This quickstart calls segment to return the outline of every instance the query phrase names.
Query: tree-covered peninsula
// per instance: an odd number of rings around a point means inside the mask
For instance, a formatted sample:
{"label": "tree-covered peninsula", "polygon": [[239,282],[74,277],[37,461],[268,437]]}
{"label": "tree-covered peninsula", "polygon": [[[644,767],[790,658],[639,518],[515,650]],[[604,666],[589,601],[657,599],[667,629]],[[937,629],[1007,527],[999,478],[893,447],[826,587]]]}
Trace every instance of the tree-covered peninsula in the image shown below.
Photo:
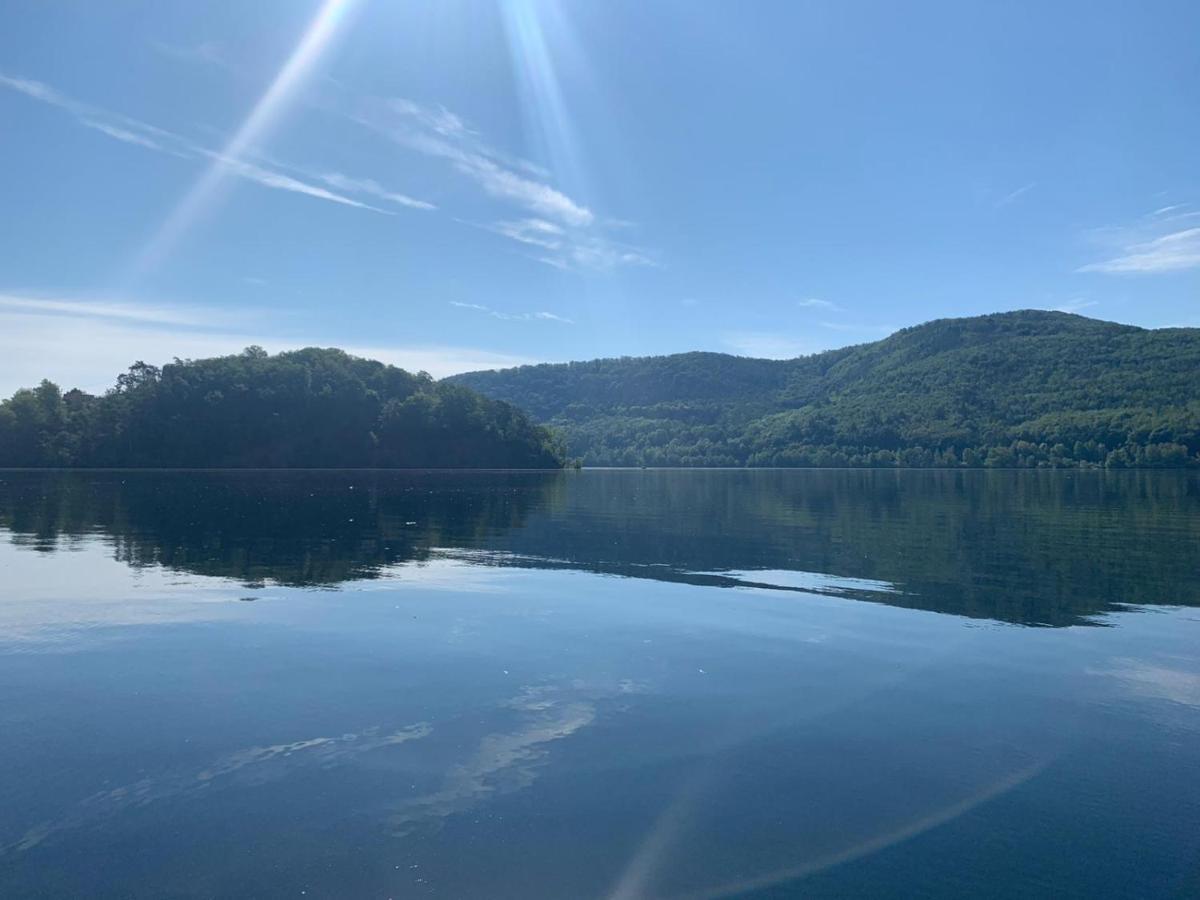
{"label": "tree-covered peninsula", "polygon": [[239,355],[199,360],[177,360],[160,368],[138,362],[101,396],[62,388],[47,380],[0,403],[0,467],[349,467],[560,468],[563,455],[552,433],[509,404],[482,396],[470,389],[335,350],[313,348],[271,355],[253,346]]}
{"label": "tree-covered peninsula", "polygon": [[564,435],[568,454],[592,465],[963,467],[1171,467],[1200,465],[1200,328],[1144,329],[1062,313],[1029,310],[967,318],[939,320],[902,330],[883,340],[789,360],[755,359],[701,352],[655,357],[607,359],[464,374],[451,380],[522,408]]}

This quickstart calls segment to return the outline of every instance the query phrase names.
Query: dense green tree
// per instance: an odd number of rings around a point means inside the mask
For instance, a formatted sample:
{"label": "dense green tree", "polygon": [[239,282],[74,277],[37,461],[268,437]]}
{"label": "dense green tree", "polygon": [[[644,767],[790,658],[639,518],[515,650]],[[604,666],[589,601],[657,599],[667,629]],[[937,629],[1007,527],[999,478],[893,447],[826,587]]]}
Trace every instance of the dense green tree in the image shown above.
{"label": "dense green tree", "polygon": [[491,467],[536,468],[562,466],[562,452],[554,436],[508,404],[478,395],[467,388],[333,350],[311,348],[272,356],[253,346],[237,356],[174,362],[160,369],[138,361],[101,397],[74,390],[65,394],[48,380],[33,390],[21,390],[0,405],[0,466],[209,467]]}
{"label": "dense green tree", "polygon": [[762,360],[707,353],[534,366],[457,376],[452,380],[521,408],[563,433],[569,454],[591,465],[700,465],[910,467],[1160,467],[1200,465],[1200,329],[1141,329],[1063,313],[1023,311],[970,318],[941,320],[903,330],[881,341],[790,360]]}

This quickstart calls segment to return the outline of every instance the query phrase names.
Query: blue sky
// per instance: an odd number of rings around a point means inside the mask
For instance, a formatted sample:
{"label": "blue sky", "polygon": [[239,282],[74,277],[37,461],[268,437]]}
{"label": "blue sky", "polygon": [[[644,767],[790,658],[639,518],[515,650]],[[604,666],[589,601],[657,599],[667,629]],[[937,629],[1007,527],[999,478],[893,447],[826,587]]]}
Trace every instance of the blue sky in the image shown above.
{"label": "blue sky", "polygon": [[274,350],[305,345],[338,346],[437,375],[494,365],[705,349],[781,358],[867,340],[928,319],[1030,307],[1066,310],[1144,326],[1200,325],[1200,3],[585,2],[581,3],[355,0],[180,3],[13,0],[0,15],[0,391],[50,376],[68,385],[103,388],[135,357],[152,362],[232,351],[254,341]]}

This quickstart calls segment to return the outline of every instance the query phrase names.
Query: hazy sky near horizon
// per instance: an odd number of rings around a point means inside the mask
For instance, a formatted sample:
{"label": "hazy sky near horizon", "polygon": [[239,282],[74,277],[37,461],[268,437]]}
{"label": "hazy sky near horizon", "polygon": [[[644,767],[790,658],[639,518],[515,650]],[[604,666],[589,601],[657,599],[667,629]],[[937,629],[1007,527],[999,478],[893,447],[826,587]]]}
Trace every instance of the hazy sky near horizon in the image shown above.
{"label": "hazy sky near horizon", "polygon": [[1200,324],[1200,3],[762,2],[399,2],[395,0],[214,0],[210,2],[11,0],[0,16],[0,392],[49,376],[68,386],[104,388],[128,363],[232,352],[251,342],[273,350],[306,345],[337,346],[436,374],[527,362],[704,349],[781,358],[869,340],[928,319],[1030,307],[1065,310],[1150,327]]}

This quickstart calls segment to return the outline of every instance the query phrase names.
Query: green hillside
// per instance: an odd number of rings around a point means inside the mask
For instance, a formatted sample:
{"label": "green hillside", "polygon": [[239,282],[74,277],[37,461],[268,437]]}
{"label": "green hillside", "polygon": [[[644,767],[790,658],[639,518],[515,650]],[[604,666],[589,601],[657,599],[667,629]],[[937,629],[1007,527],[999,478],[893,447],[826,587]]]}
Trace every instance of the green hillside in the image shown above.
{"label": "green hillside", "polygon": [[899,331],[884,340],[791,360],[773,361],[704,353],[533,366],[456,376],[454,381],[526,410],[535,419],[561,430],[569,454],[591,465],[909,466],[1171,466],[1200,464],[1200,329],[1144,329],[1055,312],[1021,311],[968,318],[939,320]]}

